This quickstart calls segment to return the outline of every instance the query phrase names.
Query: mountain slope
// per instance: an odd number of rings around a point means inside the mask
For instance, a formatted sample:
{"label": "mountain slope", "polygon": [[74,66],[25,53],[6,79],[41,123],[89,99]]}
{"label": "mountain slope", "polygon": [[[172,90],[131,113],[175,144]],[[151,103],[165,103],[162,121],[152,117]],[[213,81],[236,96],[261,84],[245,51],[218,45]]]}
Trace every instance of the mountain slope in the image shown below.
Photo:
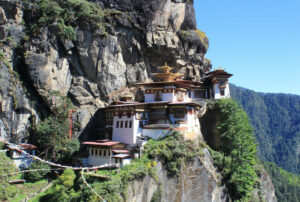
{"label": "mountain slope", "polygon": [[300,96],[287,94],[261,93],[231,85],[231,94],[234,99],[243,106],[244,109],[247,113],[255,130],[259,147],[259,156],[262,160],[266,160],[274,162],[280,167],[290,172],[296,173],[300,173]]}

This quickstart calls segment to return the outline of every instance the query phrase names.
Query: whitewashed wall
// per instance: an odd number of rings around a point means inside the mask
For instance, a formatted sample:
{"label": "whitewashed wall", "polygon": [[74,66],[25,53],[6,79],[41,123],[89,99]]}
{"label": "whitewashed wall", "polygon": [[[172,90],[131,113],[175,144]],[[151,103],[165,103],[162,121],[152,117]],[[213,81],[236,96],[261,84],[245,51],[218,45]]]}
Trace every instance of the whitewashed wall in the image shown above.
{"label": "whitewashed wall", "polygon": [[217,83],[218,84],[214,84],[213,88],[214,92],[214,99],[230,98],[230,91],[228,82],[227,84],[226,84],[224,96],[221,96],[220,91],[219,84]]}
{"label": "whitewashed wall", "polygon": [[28,168],[30,165],[34,160],[35,159],[29,158],[21,158],[19,159],[13,159],[14,163],[20,168]]}
{"label": "whitewashed wall", "polygon": [[[94,166],[105,164],[109,164],[110,162],[110,157],[104,157],[92,155],[89,155],[88,160],[88,164]],[[114,159],[112,159],[112,163],[114,163]]]}
{"label": "whitewashed wall", "polygon": [[131,159],[129,158],[124,158],[126,159],[122,159],[121,163],[121,167],[122,167],[131,163]]}
{"label": "whitewashed wall", "polygon": [[[132,145],[136,144],[136,139],[139,134],[140,136],[139,124],[139,120],[136,119],[135,115],[131,115],[130,119],[126,116],[122,116],[120,119],[118,116],[114,116],[113,127],[113,131],[112,140],[115,141],[127,144]],[[125,121],[128,121],[128,126],[126,129],[125,126]],[[132,128],[129,128],[129,122],[132,121]],[[115,127],[117,126],[117,121],[119,121],[119,127],[120,128]],[[123,121],[123,128],[120,127],[121,125],[121,121]]]}
{"label": "whitewashed wall", "polygon": [[146,103],[150,102],[154,102],[155,101],[154,98],[154,94],[145,94],[145,101]]}

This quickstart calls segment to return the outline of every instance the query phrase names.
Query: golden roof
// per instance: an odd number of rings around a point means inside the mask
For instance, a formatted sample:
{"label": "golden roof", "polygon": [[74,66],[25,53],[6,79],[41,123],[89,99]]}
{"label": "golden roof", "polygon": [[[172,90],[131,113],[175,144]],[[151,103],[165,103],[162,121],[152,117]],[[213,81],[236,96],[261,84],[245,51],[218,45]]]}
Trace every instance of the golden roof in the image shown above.
{"label": "golden roof", "polygon": [[153,73],[152,75],[156,78],[161,81],[173,81],[177,78],[183,75],[178,73],[173,73],[170,71],[174,68],[172,68],[166,64],[163,66],[161,66],[157,68],[163,72],[159,73]]}

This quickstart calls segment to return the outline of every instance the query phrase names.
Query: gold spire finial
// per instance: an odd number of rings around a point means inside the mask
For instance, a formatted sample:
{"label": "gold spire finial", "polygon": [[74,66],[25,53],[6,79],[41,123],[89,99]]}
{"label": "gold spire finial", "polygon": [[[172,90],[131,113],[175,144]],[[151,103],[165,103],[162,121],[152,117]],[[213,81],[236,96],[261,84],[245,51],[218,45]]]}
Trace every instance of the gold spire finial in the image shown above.
{"label": "gold spire finial", "polygon": [[168,66],[166,60],[165,62],[165,66]]}
{"label": "gold spire finial", "polygon": [[223,68],[220,67],[222,66],[219,66],[218,70],[226,70]]}

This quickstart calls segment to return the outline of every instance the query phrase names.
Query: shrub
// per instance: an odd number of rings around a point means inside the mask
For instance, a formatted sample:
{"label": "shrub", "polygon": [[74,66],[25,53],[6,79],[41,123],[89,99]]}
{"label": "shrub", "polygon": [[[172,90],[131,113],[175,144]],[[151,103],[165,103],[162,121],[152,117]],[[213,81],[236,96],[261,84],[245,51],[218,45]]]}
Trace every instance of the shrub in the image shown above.
{"label": "shrub", "polygon": [[179,175],[180,171],[181,163],[185,161],[189,161],[193,160],[197,156],[201,156],[202,152],[200,147],[193,142],[189,141],[184,141],[180,133],[175,131],[173,131],[170,135],[158,141],[153,140],[149,140],[145,147],[144,155],[146,155],[150,159],[156,159],[163,162],[170,176]]}
{"label": "shrub", "polygon": [[24,179],[28,180],[29,181],[37,181],[45,178],[49,172],[50,170],[50,166],[47,164],[43,163],[39,161],[36,161],[32,163],[27,170],[42,169],[47,169],[45,170],[30,172],[25,172],[24,175]]}
{"label": "shrub", "polygon": [[212,152],[216,164],[220,171],[222,172],[223,180],[230,194],[232,199],[236,201],[241,200],[248,200],[251,195],[251,191],[253,191],[253,187],[257,179],[255,168],[256,162],[256,145],[252,127],[249,122],[249,119],[246,114],[236,102],[230,99],[223,99],[216,102],[215,101],[214,108],[220,113],[221,121],[217,128],[217,133],[220,135],[222,143],[218,152]]}
{"label": "shrub", "polygon": [[76,36],[75,27],[80,24],[91,25],[97,29],[101,29],[105,34],[105,30],[104,21],[105,13],[99,5],[89,2],[85,0],[40,0],[37,5],[37,19],[35,23],[30,27],[30,33],[37,34],[41,27],[46,27],[51,25],[57,28],[58,32],[58,36],[63,40],[68,39],[75,40]]}

